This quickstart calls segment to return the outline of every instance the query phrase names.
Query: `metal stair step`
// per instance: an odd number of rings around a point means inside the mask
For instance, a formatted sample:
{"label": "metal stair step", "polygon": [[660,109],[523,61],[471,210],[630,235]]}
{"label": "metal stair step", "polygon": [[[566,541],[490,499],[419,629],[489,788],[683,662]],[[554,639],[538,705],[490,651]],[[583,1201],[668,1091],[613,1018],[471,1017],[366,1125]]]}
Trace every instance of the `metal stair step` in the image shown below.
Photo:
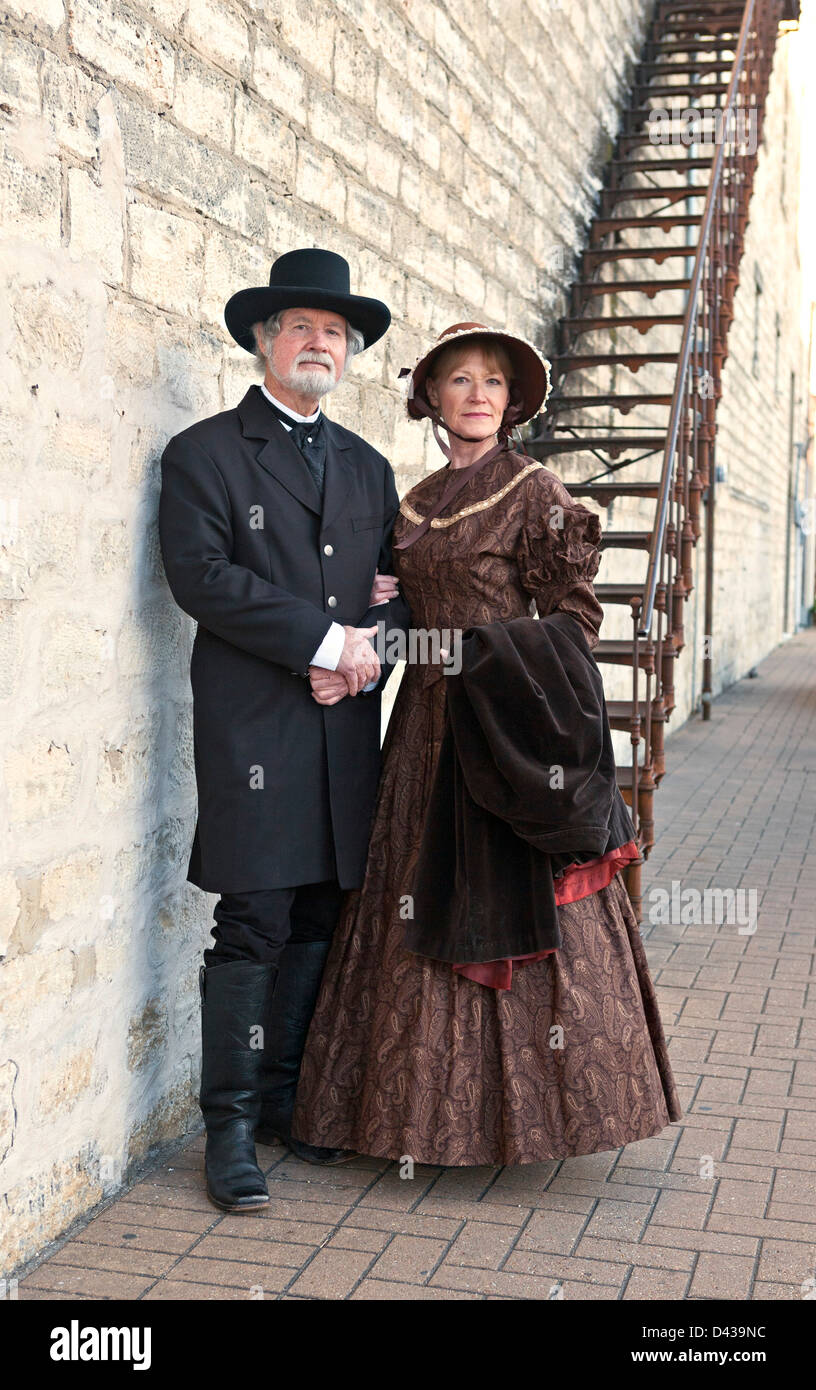
{"label": "metal stair step", "polygon": [[680,352],[654,352],[652,353],[566,354],[553,359],[553,375],[558,376],[593,366],[608,366],[619,365],[626,366],[630,371],[635,372],[648,363],[677,363]]}
{"label": "metal stair step", "polygon": [[714,95],[713,88],[706,87],[690,89],[686,91],[681,87],[674,89],[674,94],[681,99],[676,106],[669,106],[662,98],[657,106],[645,105],[641,102],[623,108],[621,114],[626,118],[627,128],[626,133],[631,133],[630,127],[636,119],[645,120],[655,114],[668,115],[672,121],[684,119],[686,112],[692,104],[696,112],[705,115],[712,114],[721,109],[721,103],[702,104],[698,98],[705,95]]}
{"label": "metal stair step", "polygon": [[728,84],[724,83],[686,84],[656,86],[649,82],[641,82],[634,85],[633,92],[650,98],[676,96],[688,91],[689,96],[708,95],[725,95],[728,90]]}
{"label": "metal stair step", "polygon": [[633,87],[645,85],[639,80],[642,74],[647,74],[651,77],[665,75],[686,75],[695,77],[719,74],[726,67],[731,68],[732,63],[714,59],[674,63],[670,61],[643,61],[636,66]]}
{"label": "metal stair step", "polygon": [[614,460],[626,449],[635,449],[651,451],[663,449],[667,435],[663,434],[626,436],[612,433],[603,436],[567,435],[558,438],[551,436],[530,439],[526,441],[526,447],[533,457],[541,460],[558,455],[579,452],[586,450],[607,454]]}
{"label": "metal stair step", "polygon": [[651,199],[667,199],[674,202],[684,201],[692,197],[707,197],[707,186],[700,184],[695,185],[689,184],[673,187],[655,186],[621,187],[603,190],[601,197],[607,202],[644,201]]}
{"label": "metal stair step", "polygon": [[[710,38],[704,39],[696,38],[691,45],[695,50],[706,51],[728,52],[733,56],[735,49],[735,43],[718,38]],[[688,52],[689,45],[684,41],[672,40],[654,40],[647,42],[646,47],[651,50]]]}
{"label": "metal stair step", "polygon": [[671,407],[672,393],[646,393],[626,394],[608,393],[606,394],[581,394],[557,396],[548,400],[547,413],[560,414],[567,410],[606,407],[613,409],[625,415],[642,405]]}
{"label": "metal stair step", "polygon": [[670,214],[663,216],[657,215],[638,218],[634,217],[602,218],[596,219],[592,226],[592,234],[593,242],[627,228],[645,229],[646,228],[661,229],[666,233],[678,226],[700,226],[703,214]]}
{"label": "metal stair step", "polygon": [[722,49],[733,54],[736,50],[742,15],[741,10],[738,15],[715,22],[701,22],[696,20],[661,26],[662,32],[670,37],[674,42],[686,44],[696,49],[698,43],[706,40],[721,45]]}
{"label": "metal stair step", "polygon": [[597,497],[605,493],[625,497],[643,497],[656,499],[659,495],[660,485],[659,480],[637,482],[611,479],[607,482],[597,480],[583,483],[571,482],[565,482],[565,486],[572,496],[579,497],[584,496]]}
{"label": "metal stair step", "polygon": [[565,327],[570,329],[575,337],[588,332],[610,330],[625,327],[635,327],[643,334],[656,327],[672,325],[683,325],[685,321],[685,314],[655,315],[620,314],[589,317],[565,317],[558,321]]}
{"label": "metal stair step", "polygon": [[573,289],[594,298],[623,293],[640,293],[652,298],[661,291],[678,290],[689,290],[691,283],[691,278],[641,281],[578,281],[574,283]]}
{"label": "metal stair step", "polygon": [[582,260],[597,265],[605,261],[631,259],[651,259],[659,264],[668,259],[680,256],[692,260],[696,253],[696,245],[688,244],[681,246],[672,246],[661,248],[656,246],[644,247],[630,247],[588,248],[582,252]]}
{"label": "metal stair step", "polygon": [[[631,791],[633,784],[633,770],[631,765],[617,765],[616,770],[616,781],[619,788]],[[654,789],[654,780],[651,768],[640,764],[638,768],[638,782],[641,789]]]}
{"label": "metal stair step", "polygon": [[696,3],[689,3],[689,0],[677,0],[673,3],[667,3],[663,0],[655,21],[664,32],[669,22],[669,16],[679,13],[687,17],[681,22],[688,23],[692,18],[695,24],[699,24],[701,19],[706,21],[712,18],[718,19],[723,16],[738,18],[742,16],[744,6],[736,0],[696,0]]}
{"label": "metal stair step", "polygon": [[[629,730],[635,703],[631,698],[627,700],[607,700],[606,705],[609,722],[611,728],[625,731]],[[668,722],[665,712],[658,704],[652,703],[650,711],[651,724]],[[638,700],[637,705],[637,712],[640,718],[642,728],[646,723],[647,705],[645,700]]]}
{"label": "metal stair step", "polygon": [[600,550],[613,549],[649,550],[651,545],[652,531],[615,531],[605,530],[601,538]]}
{"label": "metal stair step", "polygon": [[[712,164],[714,156],[696,156],[692,158],[688,158],[681,155],[674,159],[643,160],[639,159],[614,159],[610,161],[611,167],[619,169],[627,169],[649,173],[655,170],[678,170],[707,168]],[[653,148],[662,148],[660,145]]]}
{"label": "metal stair step", "polygon": [[744,10],[743,3],[719,3],[715,0],[700,0],[695,4],[683,3],[683,0],[678,0],[675,4],[662,5],[659,14],[654,21],[663,33],[675,27],[668,19],[671,14],[683,14],[685,18],[674,23],[684,25],[693,24],[699,27],[704,27],[710,21],[721,23],[727,20],[741,20]]}
{"label": "metal stair step", "polygon": [[601,603],[614,604],[630,604],[633,599],[643,600],[644,581],[628,584],[615,582],[605,583],[593,582],[593,589],[596,597]]}
{"label": "metal stair step", "polygon": [[648,131],[639,131],[633,132],[621,131],[617,139],[616,147],[622,154],[625,149],[641,147],[656,149],[675,148],[687,148],[681,145],[663,145],[654,141]]}
{"label": "metal stair step", "polygon": [[[601,640],[592,650],[593,659],[599,664],[607,664],[632,666],[634,645],[632,640]],[[640,668],[645,671],[654,671],[654,657],[647,654],[647,639],[641,638],[638,641],[638,660]]]}

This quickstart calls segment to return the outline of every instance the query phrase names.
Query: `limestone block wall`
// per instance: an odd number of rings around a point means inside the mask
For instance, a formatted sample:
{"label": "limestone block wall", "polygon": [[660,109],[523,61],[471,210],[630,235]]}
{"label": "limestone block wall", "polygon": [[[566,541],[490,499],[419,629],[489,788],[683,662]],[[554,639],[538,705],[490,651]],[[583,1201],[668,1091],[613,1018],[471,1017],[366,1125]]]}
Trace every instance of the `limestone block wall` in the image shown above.
{"label": "limestone block wall", "polygon": [[442,460],[424,429],[403,419],[396,376],[446,323],[474,318],[507,325],[549,347],[651,5],[644,0],[207,0],[7,0],[2,17],[0,280],[3,286],[0,520],[3,856],[0,871],[0,1268],[15,1268],[120,1185],[135,1163],[197,1122],[199,1047],[196,969],[211,923],[212,900],[184,883],[194,816],[188,666],[193,627],[168,595],[157,544],[158,459],[168,437],[195,419],[236,403],[254,376],[249,359],[225,334],[221,306],[235,288],[265,281],[273,257],[302,243],[330,246],[349,257],[356,286],[389,302],[395,325],[328,402],[329,411],[393,458],[402,490]]}
{"label": "limestone block wall", "polygon": [[788,498],[795,445],[808,442],[807,342],[801,322],[802,266],[797,230],[802,126],[802,94],[791,75],[791,49],[798,36],[791,34],[779,40],[769,96],[741,272],[718,413],[717,458],[725,466],[726,480],[718,486],[716,504],[715,618],[713,645],[717,691],[746,674],[782,637],[791,620],[786,596],[794,581],[792,565],[786,579],[786,540],[789,531]]}

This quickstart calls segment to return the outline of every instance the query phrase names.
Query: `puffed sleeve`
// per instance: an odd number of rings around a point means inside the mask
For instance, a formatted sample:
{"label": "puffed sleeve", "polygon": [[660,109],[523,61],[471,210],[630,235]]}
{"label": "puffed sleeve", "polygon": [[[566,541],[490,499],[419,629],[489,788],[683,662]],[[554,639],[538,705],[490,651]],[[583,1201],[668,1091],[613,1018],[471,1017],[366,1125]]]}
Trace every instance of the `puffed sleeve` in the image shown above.
{"label": "puffed sleeve", "polygon": [[517,560],[522,588],[534,598],[539,617],[545,617],[555,611],[565,611],[580,622],[591,650],[598,645],[603,609],[594,592],[592,581],[600,565],[601,524],[597,515],[573,499],[559,479],[548,470],[543,469],[531,475],[526,512],[518,543]]}

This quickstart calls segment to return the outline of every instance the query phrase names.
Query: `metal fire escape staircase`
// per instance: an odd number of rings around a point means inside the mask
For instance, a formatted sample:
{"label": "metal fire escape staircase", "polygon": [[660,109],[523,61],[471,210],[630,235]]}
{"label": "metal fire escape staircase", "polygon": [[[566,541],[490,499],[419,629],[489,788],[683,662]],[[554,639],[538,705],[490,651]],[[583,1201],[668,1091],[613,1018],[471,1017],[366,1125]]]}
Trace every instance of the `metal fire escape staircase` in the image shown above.
{"label": "metal fire escape staircase", "polygon": [[[618,767],[618,784],[633,816],[641,858],[624,872],[634,910],[641,917],[641,870],[654,842],[654,794],[665,772],[664,731],[675,705],[675,665],[686,644],[683,611],[693,589],[692,553],[701,534],[701,503],[705,506],[705,634],[712,632],[716,412],[725,360],[776,39],[780,23],[798,19],[798,0],[658,0],[605,181],[574,285],[569,315],[561,320],[553,365],[553,391],[526,448],[560,474],[572,496],[609,508],[596,594],[603,605],[619,605],[604,621],[621,635],[602,640],[593,653],[597,662],[632,668],[631,698],[608,700],[610,727],[630,734],[632,762]],[[711,656],[703,648],[703,718],[711,711]],[[645,389],[634,392],[631,378],[639,373]]]}

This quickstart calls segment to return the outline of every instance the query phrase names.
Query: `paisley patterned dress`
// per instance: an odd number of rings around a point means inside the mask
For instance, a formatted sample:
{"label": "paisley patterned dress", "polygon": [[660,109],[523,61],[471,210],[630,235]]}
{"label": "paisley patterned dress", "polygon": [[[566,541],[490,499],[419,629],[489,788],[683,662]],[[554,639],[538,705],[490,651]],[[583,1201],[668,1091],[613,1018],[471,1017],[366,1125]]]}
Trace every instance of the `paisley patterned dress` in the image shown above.
{"label": "paisley patterned dress", "polygon": [[[445,722],[445,678],[438,664],[407,664],[384,741],[382,773],[363,885],[347,894],[332,944],[302,1064],[292,1132],[311,1144],[353,1149],[368,1155],[448,1166],[521,1164],[612,1149],[655,1135],[681,1115],[659,1013],[636,919],[619,872],[604,886],[558,906],[563,945],[553,954],[513,969],[511,989],[499,991],[455,971],[450,965],[409,953],[403,946],[404,909],[421,840],[424,817]],[[394,550],[395,567],[416,628],[457,628],[526,616],[566,610],[580,622],[591,648],[597,645],[603,612],[591,585],[599,565],[600,522],[595,514],[574,500],[551,470],[515,452],[504,452],[488,463],[442,511],[427,533],[405,551]],[[445,466],[416,485],[403,500],[393,536],[396,542],[413,529],[443,492],[452,474]]]}

